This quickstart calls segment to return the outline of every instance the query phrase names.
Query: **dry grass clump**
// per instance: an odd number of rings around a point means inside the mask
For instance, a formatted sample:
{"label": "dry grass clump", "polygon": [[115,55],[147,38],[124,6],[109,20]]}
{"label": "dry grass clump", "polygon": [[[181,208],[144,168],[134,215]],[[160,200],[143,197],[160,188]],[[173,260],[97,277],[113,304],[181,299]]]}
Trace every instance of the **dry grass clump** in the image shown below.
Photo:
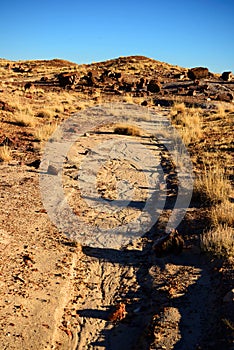
{"label": "dry grass clump", "polygon": [[14,122],[16,125],[23,126],[34,126],[35,124],[35,120],[33,116],[24,112],[19,112],[14,115]]}
{"label": "dry grass clump", "polygon": [[218,116],[222,117],[226,117],[228,113],[230,113],[234,112],[234,104],[232,103],[230,103],[220,102],[216,104],[217,109],[216,112]]}
{"label": "dry grass clump", "polygon": [[127,95],[123,97],[123,102],[130,103],[134,103],[134,99],[132,95]]}
{"label": "dry grass clump", "polygon": [[215,206],[211,209],[210,216],[211,220],[214,225],[225,224],[226,224],[230,226],[234,226],[234,204],[227,200],[224,201],[224,202],[220,204]]}
{"label": "dry grass clump", "polygon": [[184,114],[185,113],[187,108],[186,107],[184,103],[182,102],[180,103],[174,103],[174,104],[171,109],[170,113],[171,117],[175,117],[181,114]]}
{"label": "dry grass clump", "polygon": [[58,124],[56,123],[51,123],[42,126],[36,129],[34,134],[35,138],[39,141],[45,141],[49,139],[49,138],[56,129],[58,126]]}
{"label": "dry grass clump", "polygon": [[6,145],[2,146],[0,148],[0,161],[5,162],[7,162],[11,160],[12,158],[12,153],[10,147]]}
{"label": "dry grass clump", "polygon": [[114,129],[114,133],[116,134],[132,136],[139,136],[141,135],[141,131],[137,126],[133,126],[124,124],[117,124]]}
{"label": "dry grass clump", "polygon": [[202,127],[203,123],[202,116],[202,110],[199,108],[190,107],[190,108],[186,107],[184,103],[175,103],[172,107],[170,113],[171,119],[174,125],[176,125],[183,140],[186,145],[190,144],[192,142],[197,141],[202,138],[203,132]]}
{"label": "dry grass clump", "polygon": [[38,112],[37,111],[36,117],[40,118],[49,119],[52,117],[51,112],[47,110],[42,110]]}
{"label": "dry grass clump", "polygon": [[201,238],[201,249],[210,253],[218,257],[227,258],[234,256],[234,231],[233,227],[234,221],[234,210],[233,203],[229,202],[228,198],[231,193],[231,185],[226,176],[224,168],[217,162],[213,167],[204,167],[204,170],[195,183],[196,190],[200,192],[202,201],[203,199],[206,204],[211,204],[212,206],[210,210],[210,219],[213,226],[209,231],[204,233]]}
{"label": "dry grass clump", "polygon": [[207,232],[202,235],[201,240],[201,247],[203,251],[209,252],[220,258],[222,257],[226,258],[229,257],[234,257],[234,230],[233,228],[226,225],[218,225],[218,226],[211,229]]}
{"label": "dry grass clump", "polygon": [[203,170],[201,174],[197,176],[195,182],[194,193],[199,195],[204,204],[211,204],[213,205],[225,202],[230,194],[231,190],[231,185],[226,175],[225,176],[225,171],[223,167],[219,163],[215,163],[213,167],[211,166],[203,166]]}

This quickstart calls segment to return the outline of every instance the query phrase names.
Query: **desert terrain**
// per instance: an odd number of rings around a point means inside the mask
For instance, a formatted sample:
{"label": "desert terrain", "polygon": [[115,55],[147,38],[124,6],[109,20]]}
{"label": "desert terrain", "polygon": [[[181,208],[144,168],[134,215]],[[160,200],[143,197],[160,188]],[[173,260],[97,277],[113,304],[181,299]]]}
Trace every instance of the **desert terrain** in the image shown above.
{"label": "desert terrain", "polygon": [[[166,349],[185,350],[234,349],[233,264],[234,259],[233,226],[234,216],[233,161],[234,78],[231,74],[213,73],[205,68],[194,69],[175,66],[142,56],[130,56],[89,64],[78,64],[58,59],[15,62],[0,58],[0,254],[0,348],[14,350],[50,349],[75,350],[89,349],[126,350]],[[187,156],[190,160],[194,181],[190,200],[183,218],[174,227],[171,218],[182,187],[183,175],[188,173],[188,169],[182,170]],[[158,202],[164,201],[157,220],[146,226],[147,217],[142,219],[130,239],[124,240],[128,233],[123,229],[140,216],[149,197],[156,194]],[[44,156],[56,142],[54,134],[62,124],[66,126],[67,144],[72,140],[67,152],[56,149],[49,159]],[[187,152],[179,150],[176,158],[166,146],[170,124]],[[99,148],[112,142],[120,145],[120,149],[104,161],[96,173],[88,164],[108,156],[108,147]],[[107,212],[100,206],[100,199],[109,204],[118,201],[119,209]],[[152,190],[146,174],[155,170],[157,187]],[[64,198],[60,198],[56,186],[61,180]],[[71,208],[72,216],[67,216],[67,207]],[[116,227],[120,229],[121,235],[114,234]],[[57,212],[57,221],[53,219],[53,210]],[[49,187],[43,190],[43,182]],[[131,184],[131,192],[125,183]]]}

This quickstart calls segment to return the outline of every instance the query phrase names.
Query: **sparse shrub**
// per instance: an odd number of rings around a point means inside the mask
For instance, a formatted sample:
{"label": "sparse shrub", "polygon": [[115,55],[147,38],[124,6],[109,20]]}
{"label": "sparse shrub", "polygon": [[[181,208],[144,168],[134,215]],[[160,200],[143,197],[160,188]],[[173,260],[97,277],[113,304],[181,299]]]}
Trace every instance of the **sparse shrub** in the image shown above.
{"label": "sparse shrub", "polygon": [[231,190],[231,186],[225,174],[225,170],[218,164],[220,163],[215,163],[213,167],[211,166],[204,166],[201,174],[197,176],[195,183],[194,192],[199,195],[202,201],[206,204],[211,204],[213,205],[225,202],[229,195]]}
{"label": "sparse shrub", "polygon": [[170,111],[170,115],[173,117],[179,115],[177,114],[183,113],[181,114],[185,113],[186,109],[186,107],[184,103],[183,102],[179,103],[177,102],[176,104],[175,102]]}
{"label": "sparse shrub", "polygon": [[189,143],[197,141],[202,137],[203,133],[202,126],[203,123],[201,109],[199,108],[187,108],[184,103],[175,103],[171,109],[170,113],[171,119],[174,125],[176,125],[178,129],[182,139],[186,145],[191,144]]}
{"label": "sparse shrub", "polygon": [[216,112],[219,117],[226,117],[229,113],[233,113],[234,111],[234,104],[232,103],[219,102],[218,104],[217,102],[216,108],[217,106],[217,110]]}
{"label": "sparse shrub", "polygon": [[216,227],[212,228],[207,232],[204,233],[201,238],[201,247],[203,251],[209,252],[216,256],[220,258],[223,257],[225,258],[230,257],[234,257],[234,242],[233,238],[234,234],[234,229],[226,225],[219,225]]}
{"label": "sparse shrub", "polygon": [[34,117],[29,114],[27,114],[23,112],[19,112],[14,115],[14,122],[16,125],[23,126],[34,126],[35,124],[35,122]]}
{"label": "sparse shrub", "polygon": [[211,220],[214,225],[225,224],[232,226],[234,225],[234,204],[229,201],[230,200],[225,200],[224,202],[215,206],[211,209],[210,216]]}
{"label": "sparse shrub", "polygon": [[123,135],[134,136],[140,136],[141,132],[141,131],[137,126],[133,126],[122,124],[118,124],[114,129],[114,133]]}
{"label": "sparse shrub", "polygon": [[51,123],[42,126],[36,129],[35,133],[34,134],[35,138],[39,141],[44,141],[48,140],[57,127],[58,126],[57,123]]}
{"label": "sparse shrub", "polygon": [[0,148],[0,161],[7,162],[11,160],[12,158],[11,152],[12,154],[10,147],[6,145],[2,146]]}
{"label": "sparse shrub", "polygon": [[50,112],[45,110],[43,110],[39,111],[36,115],[36,117],[40,118],[49,119],[51,118],[51,114]]}

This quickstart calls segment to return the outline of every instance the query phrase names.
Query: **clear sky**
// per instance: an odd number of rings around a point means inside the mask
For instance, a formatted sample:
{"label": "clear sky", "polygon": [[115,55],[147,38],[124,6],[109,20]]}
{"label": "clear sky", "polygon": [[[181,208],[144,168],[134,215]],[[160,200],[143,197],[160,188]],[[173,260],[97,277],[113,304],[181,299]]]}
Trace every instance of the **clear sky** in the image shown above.
{"label": "clear sky", "polygon": [[230,70],[234,72],[234,0],[134,0],[100,1],[88,0],[47,0],[2,0],[0,6],[0,57],[13,60],[62,58],[78,63],[90,63],[127,55],[142,55],[173,64],[185,67],[206,66],[213,72],[221,72],[225,70]]}

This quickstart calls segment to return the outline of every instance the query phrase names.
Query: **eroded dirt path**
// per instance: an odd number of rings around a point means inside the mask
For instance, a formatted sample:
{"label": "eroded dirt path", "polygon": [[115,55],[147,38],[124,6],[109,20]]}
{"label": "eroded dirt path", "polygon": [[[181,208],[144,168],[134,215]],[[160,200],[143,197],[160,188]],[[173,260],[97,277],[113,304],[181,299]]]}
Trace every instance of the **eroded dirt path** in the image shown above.
{"label": "eroded dirt path", "polygon": [[[164,170],[165,184],[159,190],[166,195],[166,205],[160,219],[147,234],[120,249],[100,240],[95,244],[93,236],[87,236],[86,244],[81,248],[80,244],[61,235],[50,221],[44,210],[40,197],[38,182],[38,170],[31,170],[25,165],[1,165],[1,221],[4,228],[1,232],[2,263],[1,272],[1,330],[0,341],[2,349],[69,349],[73,350],[92,349],[169,349],[212,349],[212,336],[216,323],[216,309],[218,294],[216,290],[217,282],[213,277],[206,260],[193,244],[187,245],[180,256],[173,255],[157,258],[152,248],[154,240],[164,233],[177,195],[177,174],[168,154],[150,133],[135,137],[143,143],[152,151]],[[65,164],[63,178],[66,195],[70,205],[78,214],[86,218],[87,222],[106,225],[111,228],[128,217],[134,218],[138,216],[141,208],[138,204],[145,199],[146,183],[141,173],[133,165],[110,161],[99,171],[98,188],[103,198],[111,200],[116,196],[116,175],[121,182],[127,172],[136,194],[133,205],[108,218],[97,214],[85,204],[77,184],[78,169],[86,150],[92,149],[97,142],[107,140],[112,130],[108,127],[85,137],[75,145],[68,156]],[[108,321],[114,306],[120,302],[126,305],[127,314],[120,322]],[[117,139],[120,135],[111,135]],[[101,181],[108,177],[108,182]],[[134,137],[127,137],[133,141]]]}

